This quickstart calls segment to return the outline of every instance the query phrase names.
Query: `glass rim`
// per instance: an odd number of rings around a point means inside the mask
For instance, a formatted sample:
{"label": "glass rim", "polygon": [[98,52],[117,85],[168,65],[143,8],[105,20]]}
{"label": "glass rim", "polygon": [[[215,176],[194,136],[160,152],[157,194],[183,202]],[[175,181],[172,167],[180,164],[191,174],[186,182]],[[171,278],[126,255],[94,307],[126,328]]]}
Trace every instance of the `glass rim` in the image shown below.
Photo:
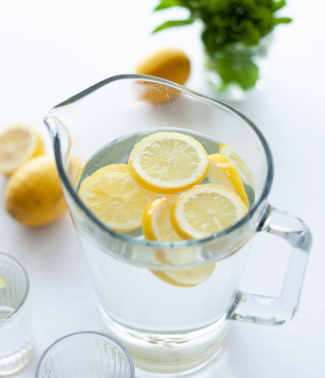
{"label": "glass rim", "polygon": [[41,365],[46,355],[54,346],[58,344],[63,340],[77,335],[84,334],[100,335],[116,343],[121,350],[122,350],[126,357],[129,364],[130,370],[130,378],[134,378],[135,376],[135,370],[133,361],[131,356],[126,347],[113,337],[107,334],[101,332],[93,331],[79,331],[81,332],[77,332],[66,335],[58,339],[51,344],[42,354],[39,360],[37,365],[35,374],[35,378],[38,378],[39,376]]}
{"label": "glass rim", "polygon": [[4,318],[0,320],[0,324],[4,324],[8,322],[19,313],[21,309],[26,301],[29,293],[30,285],[29,277],[26,269],[25,268],[16,258],[9,254],[2,252],[0,252],[0,262],[1,260],[1,256],[5,256],[14,261],[21,268],[25,278],[26,282],[26,286],[24,295],[22,299],[16,309],[9,314]]}
{"label": "glass rim", "polygon": [[[140,247],[146,247],[172,249],[179,248],[199,246],[221,238],[232,233],[238,229],[252,218],[254,213],[269,194],[273,179],[273,161],[270,148],[262,133],[252,121],[238,110],[232,106],[218,99],[205,95],[173,82],[153,76],[136,74],[123,74],[110,77],[90,87],[52,108],[43,120],[53,138],[53,145],[55,158],[59,175],[66,189],[76,204],[87,216],[93,222],[102,229],[113,237],[118,239],[122,242],[130,243]],[[145,81],[162,84],[178,90],[202,101],[218,105],[226,109],[240,118],[254,131],[262,145],[266,156],[267,166],[267,170],[265,184],[258,200],[253,205],[245,216],[232,226],[221,232],[213,234],[205,238],[199,239],[191,239],[182,241],[168,242],[133,239],[125,235],[110,228],[105,224],[94,214],[89,209],[82,201],[72,186],[65,172],[61,158],[60,139],[57,128],[55,133],[51,127],[52,121],[55,110],[59,108],[73,103],[83,98],[104,86],[117,81],[131,79]]]}

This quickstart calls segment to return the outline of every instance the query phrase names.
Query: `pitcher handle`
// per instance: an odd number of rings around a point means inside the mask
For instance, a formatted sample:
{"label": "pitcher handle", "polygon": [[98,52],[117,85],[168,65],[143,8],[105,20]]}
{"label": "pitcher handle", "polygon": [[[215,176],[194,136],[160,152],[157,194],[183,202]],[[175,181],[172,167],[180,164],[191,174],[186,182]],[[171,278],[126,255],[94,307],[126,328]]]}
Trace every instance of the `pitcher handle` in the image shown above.
{"label": "pitcher handle", "polygon": [[228,319],[260,324],[267,325],[280,325],[292,320],[296,313],[299,307],[302,288],[310,250],[312,243],[312,236],[310,231],[303,221],[294,215],[272,207],[269,204],[266,214],[257,231],[263,231],[280,237],[284,239],[293,247],[290,255],[280,295],[279,297],[271,297],[238,292],[232,308],[228,311]]}

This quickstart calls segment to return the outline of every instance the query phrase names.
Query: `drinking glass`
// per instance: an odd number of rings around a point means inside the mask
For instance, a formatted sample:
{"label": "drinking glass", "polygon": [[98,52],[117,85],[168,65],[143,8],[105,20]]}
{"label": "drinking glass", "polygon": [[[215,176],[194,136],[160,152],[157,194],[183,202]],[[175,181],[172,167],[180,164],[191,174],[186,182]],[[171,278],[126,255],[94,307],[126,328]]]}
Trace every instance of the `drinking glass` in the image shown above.
{"label": "drinking glass", "polygon": [[13,257],[5,253],[0,253],[0,277],[5,281],[5,287],[0,287],[0,376],[12,374],[20,370],[27,365],[31,358],[33,345],[31,331],[30,315],[28,303],[29,285],[29,280],[28,275],[24,267]]}
{"label": "drinking glass", "polygon": [[102,333],[88,331],[71,334],[57,340],[45,351],[41,357],[37,367],[35,377],[38,378],[71,378],[75,377],[82,378],[134,378],[134,366],[131,358],[128,352],[117,340]]}
{"label": "drinking glass", "polygon": [[[270,206],[267,201],[273,178],[273,163],[269,146],[258,128],[245,116],[229,105],[171,82],[150,76],[129,74],[112,77],[97,84],[53,108],[44,120],[52,139],[56,162],[64,193],[96,290],[106,330],[125,345],[131,353],[136,367],[156,374],[173,376],[190,373],[203,367],[220,353],[226,340],[229,319],[265,325],[280,325],[290,321],[298,310],[305,270],[312,241],[309,229],[299,218]],[[224,231],[199,240],[194,239],[170,243],[145,240],[140,232],[120,233],[111,229],[92,213],[78,196],[77,191],[81,181],[103,166],[114,163],[127,163],[129,154],[137,142],[159,130],[192,133],[210,153],[216,153],[211,148],[221,141],[239,154],[251,170],[256,186],[255,190],[247,188],[250,201],[249,211],[245,217]],[[239,290],[240,279],[244,270],[254,235],[258,232],[267,232],[285,239],[292,248],[280,297],[271,297],[244,293]],[[194,271],[200,269],[211,274],[198,284],[187,287],[166,282],[163,277]]]}

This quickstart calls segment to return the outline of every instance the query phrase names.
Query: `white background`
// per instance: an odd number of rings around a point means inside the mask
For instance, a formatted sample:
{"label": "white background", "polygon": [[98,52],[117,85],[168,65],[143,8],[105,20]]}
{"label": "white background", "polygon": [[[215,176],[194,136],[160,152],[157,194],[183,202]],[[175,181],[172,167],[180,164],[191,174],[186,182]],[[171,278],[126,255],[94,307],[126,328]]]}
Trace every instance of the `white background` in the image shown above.
{"label": "white background", "polygon": [[[254,121],[268,140],[274,157],[275,175],[270,198],[271,204],[299,215],[310,227],[315,239],[306,278],[300,311],[291,323],[280,327],[270,327],[232,322],[229,340],[224,353],[208,367],[193,376],[205,378],[271,378],[275,377],[304,378],[324,377],[325,373],[325,270],[324,171],[325,123],[324,119],[325,59],[324,51],[325,43],[324,19],[325,5],[323,0],[291,0],[289,6],[281,13],[294,19],[292,24],[278,27],[267,63],[267,88],[252,100],[234,105]],[[112,75],[133,72],[138,61],[147,53],[160,46],[173,45],[182,49],[189,55],[192,65],[191,77],[186,85],[195,90],[210,94],[203,78],[200,24],[165,31],[153,36],[150,32],[164,20],[186,17],[186,11],[174,9],[153,14],[155,0],[73,0],[0,0],[0,128],[16,121],[28,121],[40,131],[47,145],[47,153],[52,153],[47,133],[41,119],[53,106],[95,83]],[[57,338],[76,331],[101,329],[96,297],[68,212],[58,221],[45,227],[30,229],[17,224],[6,212],[3,201],[6,179],[0,176],[0,250],[12,254],[22,262],[29,272],[31,283],[30,293],[35,341],[35,351],[32,363],[16,376],[22,378],[33,377],[40,354]],[[268,235],[258,235],[245,275],[243,288],[260,294],[275,295],[279,293],[289,250],[284,242]]]}

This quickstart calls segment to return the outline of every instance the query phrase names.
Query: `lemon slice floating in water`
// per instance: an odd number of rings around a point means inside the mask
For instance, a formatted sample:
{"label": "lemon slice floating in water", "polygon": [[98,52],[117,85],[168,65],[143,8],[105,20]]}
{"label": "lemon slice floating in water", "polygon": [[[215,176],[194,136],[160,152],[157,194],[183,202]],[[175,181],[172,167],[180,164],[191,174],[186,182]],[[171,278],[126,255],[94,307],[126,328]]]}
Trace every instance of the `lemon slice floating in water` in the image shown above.
{"label": "lemon slice floating in water", "polygon": [[0,277],[0,290],[2,288],[6,288],[6,285],[4,280],[2,280],[4,279]]}
{"label": "lemon slice floating in water", "polygon": [[164,194],[172,194],[181,192],[190,188],[204,180],[209,167],[209,162],[207,154],[201,144],[191,137],[180,133],[174,133],[162,132],[150,136],[144,139],[134,147],[129,159],[130,172],[139,185],[149,190]]}
{"label": "lemon slice floating in water", "polygon": [[95,173],[94,171],[93,175],[98,174],[109,172],[117,172],[128,173],[130,172],[128,164],[111,164],[98,169]]}
{"label": "lemon slice floating in water", "polygon": [[[172,227],[170,220],[171,207],[179,196],[169,196],[167,197],[159,197],[146,207],[143,217],[143,233],[147,239],[162,241],[170,241],[172,242],[182,240],[175,232]],[[183,287],[190,287],[199,285],[208,279],[215,269],[215,263],[211,263],[204,266],[188,269],[159,271],[150,270],[156,277],[165,282],[174,286]],[[181,249],[168,250],[158,249],[155,252],[155,258],[160,264],[174,266],[189,264],[195,260],[195,255],[193,250],[186,248]]]}
{"label": "lemon slice floating in water", "polygon": [[211,263],[206,265],[195,268],[182,270],[158,271],[152,271],[152,273],[156,275],[161,280],[174,286],[183,287],[192,287],[201,284],[207,280],[211,276],[214,271],[215,267],[215,263]]}
{"label": "lemon slice floating in water", "polygon": [[236,153],[229,147],[223,143],[220,143],[219,148],[219,153],[229,159],[229,161],[233,164],[242,180],[245,184],[246,185],[250,186],[255,190],[256,187],[253,175],[250,170],[246,164],[238,154]]}
{"label": "lemon slice floating in water", "polygon": [[138,185],[130,174],[119,172],[104,172],[101,174],[93,175],[85,180],[80,187],[78,195],[84,201],[91,211],[110,227],[115,230],[123,232],[133,230],[141,226],[143,213],[146,207],[156,196],[156,194],[145,189]]}
{"label": "lemon slice floating in water", "polygon": [[156,199],[148,205],[144,212],[142,225],[143,233],[146,239],[150,240],[163,241],[167,241],[172,242],[182,240],[175,232],[172,227],[170,220],[170,215],[171,207],[178,197],[179,196],[174,196],[160,197]]}
{"label": "lemon slice floating in water", "polygon": [[172,207],[171,214],[171,221],[173,228],[178,235],[183,238],[203,238],[222,231],[238,222],[248,211],[247,207],[238,195],[222,187],[215,185],[204,185],[197,186],[180,195]]}
{"label": "lemon slice floating in water", "polygon": [[[182,240],[174,231],[171,224],[170,217],[171,207],[178,197],[177,194],[173,196],[169,196],[156,198],[153,202],[148,205],[143,215],[143,220],[142,227],[143,233],[146,239],[151,240],[173,242]],[[195,255],[192,250],[180,249],[155,249],[155,257],[158,262],[163,265],[178,265],[189,264],[195,260]]]}
{"label": "lemon slice floating in water", "polygon": [[[142,229],[145,238],[149,240],[173,242],[183,240],[175,232],[172,227],[170,219],[170,215],[172,206],[178,197],[177,195],[162,197],[157,198],[147,206],[143,215]],[[155,249],[155,257],[158,262],[164,265],[178,265],[189,264],[195,260],[195,255],[192,250],[185,249],[174,249],[170,250],[166,249]]]}
{"label": "lemon slice floating in water", "polygon": [[209,180],[214,184],[225,187],[227,189],[239,195],[239,196],[248,207],[249,205],[248,200],[243,184],[239,175],[236,169],[232,163],[225,157],[219,154],[208,155],[210,163],[209,167],[208,176]]}

